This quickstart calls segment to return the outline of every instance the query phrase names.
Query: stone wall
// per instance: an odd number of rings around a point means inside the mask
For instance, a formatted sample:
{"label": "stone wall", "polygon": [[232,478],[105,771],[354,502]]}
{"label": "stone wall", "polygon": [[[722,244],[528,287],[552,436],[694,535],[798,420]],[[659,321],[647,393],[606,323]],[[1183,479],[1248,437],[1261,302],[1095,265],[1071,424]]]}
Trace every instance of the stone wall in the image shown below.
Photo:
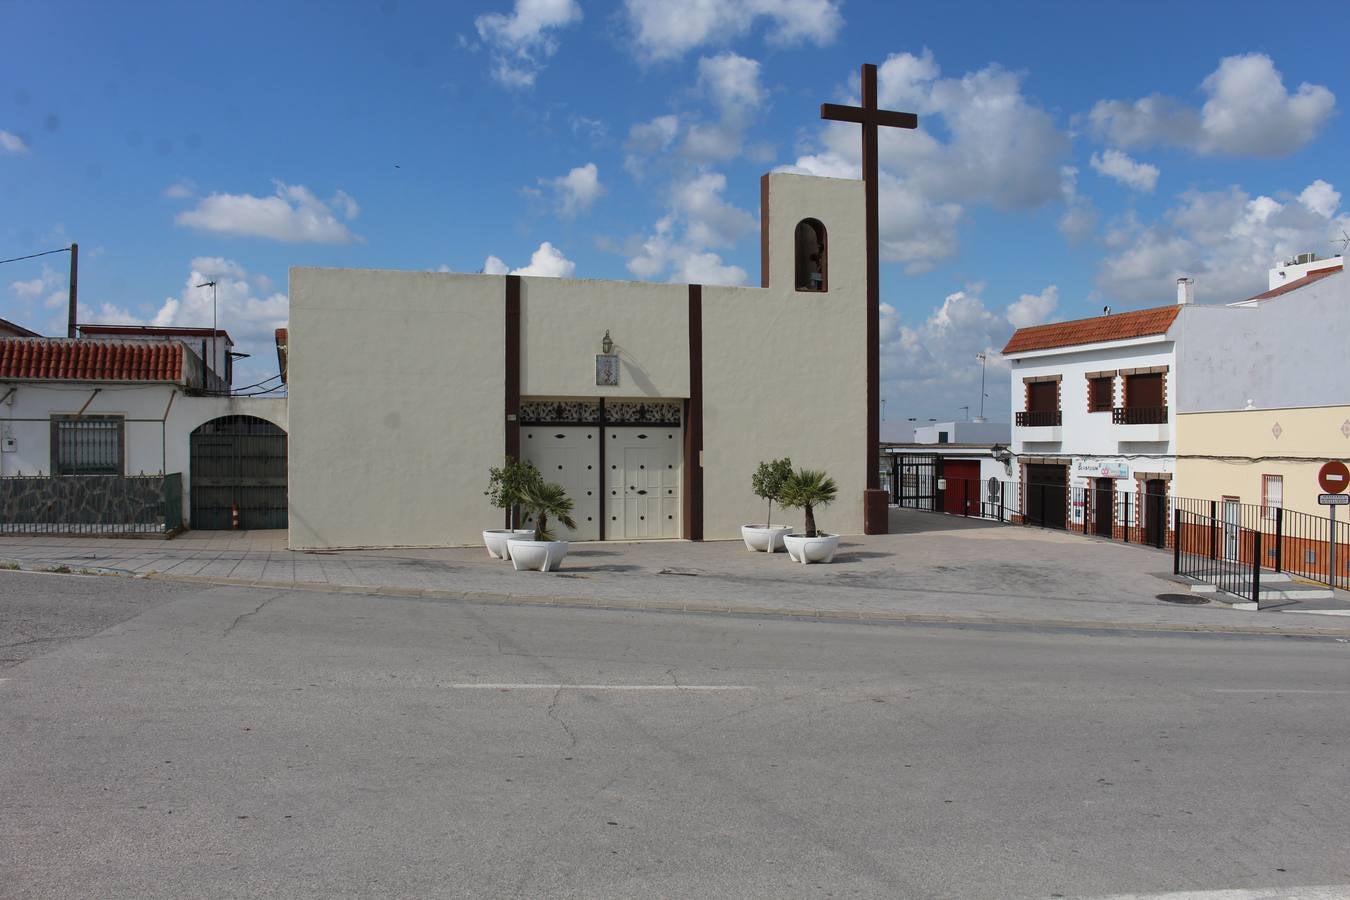
{"label": "stone wall", "polygon": [[17,476],[0,478],[0,533],[162,533],[176,531],[182,526],[182,476],[178,473],[166,475],[132,476]]}

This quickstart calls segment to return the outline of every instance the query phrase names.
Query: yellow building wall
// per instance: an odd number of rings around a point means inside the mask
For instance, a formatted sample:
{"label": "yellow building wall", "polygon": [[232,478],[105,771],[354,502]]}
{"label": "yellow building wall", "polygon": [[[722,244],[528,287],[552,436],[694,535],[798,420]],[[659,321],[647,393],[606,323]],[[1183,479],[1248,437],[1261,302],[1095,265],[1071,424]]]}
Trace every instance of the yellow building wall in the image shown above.
{"label": "yellow building wall", "polygon": [[[1287,409],[1246,410],[1210,413],[1184,413],[1176,416],[1176,495],[1210,500],[1235,495],[1244,503],[1261,504],[1263,475],[1283,476],[1283,508],[1324,516],[1327,508],[1318,506],[1317,495],[1323,491],[1316,480],[1319,467],[1330,459],[1350,460],[1350,406],[1340,406]],[[1250,457],[1255,461],[1195,458],[1199,456]]]}

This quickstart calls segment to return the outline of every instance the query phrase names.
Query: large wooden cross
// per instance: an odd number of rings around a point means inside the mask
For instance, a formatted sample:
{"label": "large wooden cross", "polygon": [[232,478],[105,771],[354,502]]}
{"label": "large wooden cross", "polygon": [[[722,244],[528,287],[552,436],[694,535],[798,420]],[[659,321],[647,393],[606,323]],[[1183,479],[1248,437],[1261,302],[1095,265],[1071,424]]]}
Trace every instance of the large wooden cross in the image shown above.
{"label": "large wooden cross", "polygon": [[915,129],[919,121],[916,114],[877,109],[877,66],[865,63],[862,67],[862,106],[854,107],[825,103],[821,108],[822,119],[862,124],[862,171],[865,191],[867,336],[867,397],[868,405],[866,491],[864,499],[864,529],[866,534],[883,534],[888,531],[887,496],[880,486],[879,464],[880,422],[879,329],[878,127],[882,126]]}

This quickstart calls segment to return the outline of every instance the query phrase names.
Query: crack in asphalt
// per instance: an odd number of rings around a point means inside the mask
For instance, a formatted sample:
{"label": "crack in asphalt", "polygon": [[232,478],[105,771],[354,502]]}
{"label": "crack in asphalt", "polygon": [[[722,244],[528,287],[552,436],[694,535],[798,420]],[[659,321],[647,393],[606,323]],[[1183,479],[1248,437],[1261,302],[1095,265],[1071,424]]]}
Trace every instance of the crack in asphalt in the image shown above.
{"label": "crack in asphalt", "polygon": [[275,601],[283,597],[285,593],[277,593],[259,603],[257,607],[250,611],[239,615],[221,635],[222,638],[229,635],[243,620],[259,613],[266,607]]}
{"label": "crack in asphalt", "polygon": [[558,715],[557,710],[559,703],[560,697],[566,685],[560,684],[554,694],[547,711],[547,717],[557,722],[567,735],[570,741],[569,747],[575,747],[578,741],[576,736],[569,725]]}

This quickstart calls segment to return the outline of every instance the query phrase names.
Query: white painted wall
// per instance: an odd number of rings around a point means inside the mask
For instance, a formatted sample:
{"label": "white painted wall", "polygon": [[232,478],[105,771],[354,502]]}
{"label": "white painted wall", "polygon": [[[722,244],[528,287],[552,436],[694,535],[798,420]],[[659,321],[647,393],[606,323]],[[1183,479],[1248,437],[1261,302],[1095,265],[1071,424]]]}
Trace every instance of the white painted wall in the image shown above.
{"label": "white painted wall", "polygon": [[[522,396],[553,397],[684,398],[689,396],[688,293],[687,285],[524,277],[521,288]],[[601,340],[608,329],[621,365],[618,386],[596,386],[595,356],[601,352]]]}
{"label": "white painted wall", "polygon": [[16,390],[0,407],[0,438],[13,437],[15,450],[0,453],[0,476],[51,474],[50,418],[56,415],[74,415],[83,409],[85,415],[115,415],[124,417],[124,475],[179,473],[184,474],[183,510],[186,523],[190,509],[190,433],[206,421],[229,415],[250,415],[270,421],[287,431],[287,398],[189,397],[173,384],[139,384],[99,382],[0,382],[0,398]]}
{"label": "white painted wall", "polygon": [[[502,519],[482,495],[489,466],[501,464],[504,447],[504,279],[500,276],[295,268],[290,284],[290,539],[292,548],[471,544]],[[801,466],[826,469],[839,484],[839,500],[817,517],[823,527],[846,533],[861,532],[866,458],[864,208],[861,182],[781,174],[769,176],[771,285],[767,289],[708,287],[703,289],[704,536],[732,540],[760,508],[749,483],[758,461],[787,455]],[[690,392],[687,285],[523,278],[522,305],[522,397],[688,398]],[[829,292],[797,293],[793,283],[793,231],[806,216],[822,220],[829,236]],[[596,387],[594,361],[607,328],[623,364],[618,388]]]}
{"label": "white painted wall", "polygon": [[504,434],[504,277],[498,276],[363,270],[293,268],[290,280],[289,365],[290,431],[289,490],[290,544],[292,548],[470,544],[484,527],[499,527],[501,516],[482,496],[489,467],[502,462]]}
{"label": "white painted wall", "polygon": [[[820,528],[843,533],[862,533],[863,495],[866,484],[866,357],[864,196],[861,182],[776,174],[769,176],[770,286],[766,289],[704,287],[703,310],[704,458],[705,538],[730,539],[739,536],[739,525],[762,520],[762,502],[751,492],[750,479],[760,460],[789,456],[798,467],[826,469],[839,485],[838,501],[816,515]],[[828,293],[796,292],[792,240],[797,222],[809,216],[821,220],[828,232]],[[784,512],[785,520],[800,523],[801,513]]]}
{"label": "white painted wall", "polygon": [[1350,381],[1345,378],[1347,349],[1350,345],[1350,274],[1342,272],[1283,295],[1243,307],[1190,306],[1184,309],[1173,329],[1177,336],[1179,365],[1185,376],[1176,395],[1182,413],[1243,410],[1249,400],[1258,409],[1343,405],[1350,402]]}
{"label": "white painted wall", "polygon": [[[1175,472],[1175,402],[1180,383],[1174,342],[1165,335],[1061,351],[1034,351],[1011,356],[1012,422],[1025,407],[1024,378],[1061,374],[1062,440],[1056,442],[1028,441],[1027,436],[1039,430],[1012,426],[1012,451],[1019,456],[1064,456],[1079,461],[1125,464],[1132,480],[1134,472]],[[1110,411],[1088,413],[1087,372],[1168,366],[1165,381],[1165,395],[1171,421],[1165,426],[1136,426],[1114,425]],[[1115,405],[1124,405],[1124,376],[1117,376]],[[1138,440],[1148,429],[1165,432],[1166,440]],[[1088,484],[1089,478],[1075,475],[1070,483],[1080,486]],[[1133,484],[1122,489],[1133,490]]]}

